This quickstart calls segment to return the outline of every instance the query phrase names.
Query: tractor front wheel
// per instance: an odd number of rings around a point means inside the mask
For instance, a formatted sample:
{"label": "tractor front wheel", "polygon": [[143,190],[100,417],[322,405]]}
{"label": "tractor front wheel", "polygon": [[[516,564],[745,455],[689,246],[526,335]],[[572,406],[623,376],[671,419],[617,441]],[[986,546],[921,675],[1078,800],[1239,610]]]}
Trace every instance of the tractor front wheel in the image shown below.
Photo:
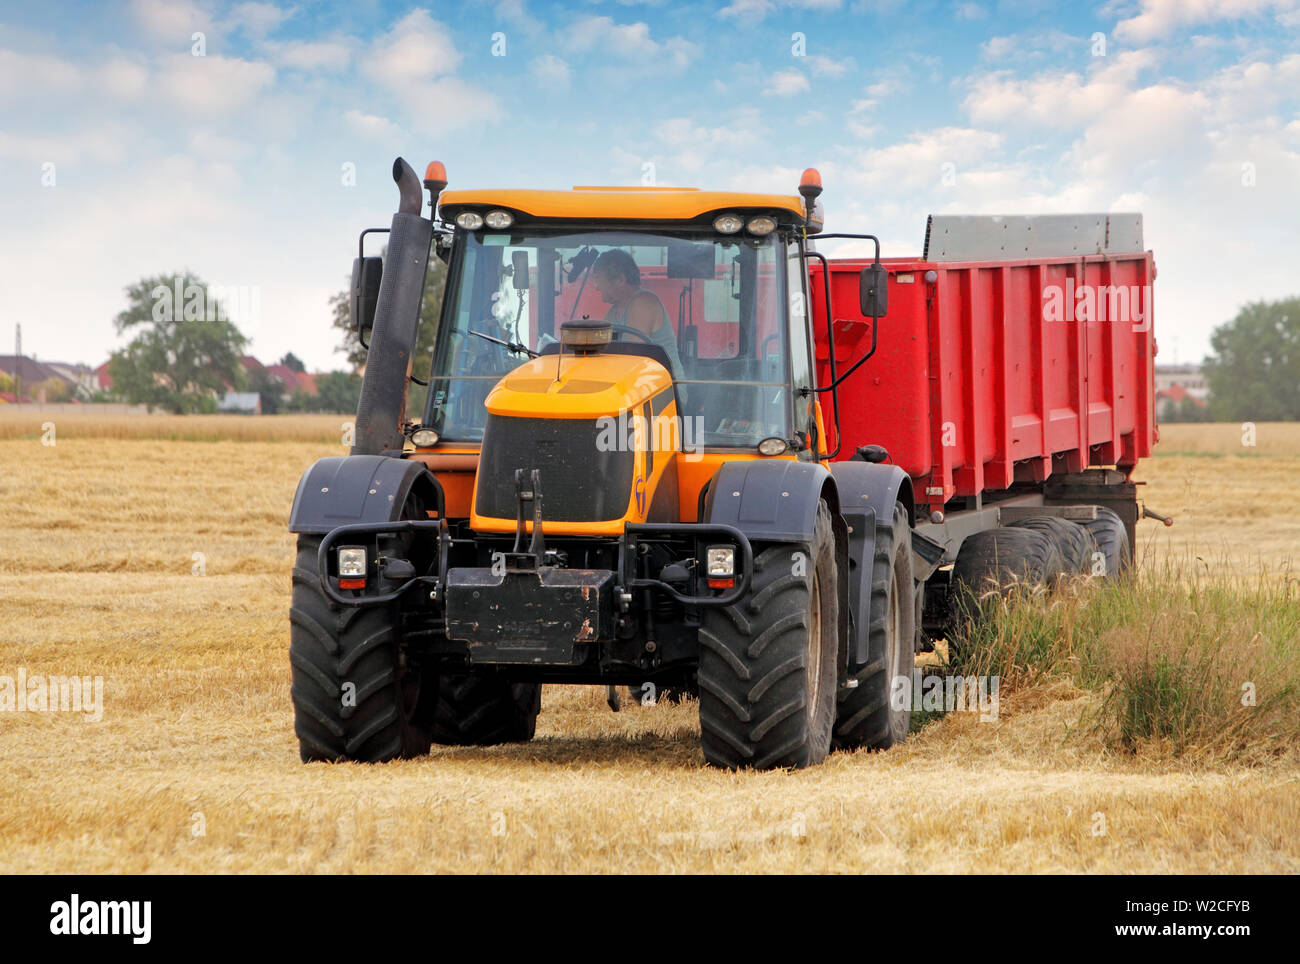
{"label": "tractor front wheel", "polygon": [[436,692],[425,681],[417,663],[407,660],[398,631],[394,606],[358,608],[336,606],[322,592],[318,576],[319,536],[300,535],[294,570],[290,619],[291,692],[301,759],[305,762],[326,761],[382,762],[427,754],[431,744],[429,721]]}

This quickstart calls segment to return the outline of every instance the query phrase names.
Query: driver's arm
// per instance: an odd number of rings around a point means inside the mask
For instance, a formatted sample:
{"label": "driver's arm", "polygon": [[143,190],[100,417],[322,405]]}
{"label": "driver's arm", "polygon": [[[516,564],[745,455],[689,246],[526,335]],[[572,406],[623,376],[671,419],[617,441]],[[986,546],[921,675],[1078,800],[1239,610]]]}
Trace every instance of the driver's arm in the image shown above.
{"label": "driver's arm", "polygon": [[642,295],[632,299],[627,310],[626,323],[649,336],[658,326],[663,318],[663,310],[657,298],[653,296]]}

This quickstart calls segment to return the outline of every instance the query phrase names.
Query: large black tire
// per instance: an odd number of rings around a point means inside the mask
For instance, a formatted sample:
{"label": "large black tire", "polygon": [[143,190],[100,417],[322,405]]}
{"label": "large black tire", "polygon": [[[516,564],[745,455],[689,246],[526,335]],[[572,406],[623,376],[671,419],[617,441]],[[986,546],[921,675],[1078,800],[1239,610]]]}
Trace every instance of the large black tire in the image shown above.
{"label": "large black tire", "polygon": [[320,536],[300,535],[292,582],[290,633],[291,691],[301,758],[304,762],[327,761],[381,762],[427,754],[431,742],[429,725],[435,688],[425,685],[418,663],[405,660],[396,626],[396,610],[390,606],[359,608],[334,606],[322,593],[316,572]]}
{"label": "large black tire", "polygon": [[[1079,524],[1091,535],[1100,558],[1091,560],[1085,571],[1093,575],[1100,575],[1114,580],[1128,572],[1132,562],[1132,553],[1125,524],[1114,511],[1106,507],[1097,506],[1097,518]],[[1096,561],[1105,566],[1103,572],[1097,572]]]}
{"label": "large black tire", "polygon": [[1057,516],[1044,515],[1028,518],[1010,523],[1011,527],[1034,529],[1042,532],[1055,540],[1061,557],[1061,570],[1064,575],[1076,575],[1088,571],[1094,546],[1090,533],[1082,526]]}
{"label": "large black tire", "polygon": [[540,710],[541,684],[511,682],[494,675],[444,674],[438,680],[438,698],[434,713],[433,741],[441,745],[462,746],[481,746],[530,741],[535,736],[537,716]]}
{"label": "large black tire", "polygon": [[876,527],[871,577],[870,623],[864,628],[868,635],[868,661],[863,665],[850,668],[850,677],[857,680],[857,686],[840,690],[833,741],[838,748],[886,749],[905,740],[910,729],[910,698],[897,707],[891,697],[896,680],[902,677],[910,684],[915,661],[917,601],[907,511],[896,502],[891,517]]}
{"label": "large black tire", "polygon": [[698,675],[702,747],[707,762],[717,767],[766,769],[809,766],[821,762],[830,750],[838,666],[838,614],[837,569],[830,512],[825,503],[819,505],[812,542],[771,545],[756,554],[749,590],[743,598],[728,608],[703,608],[699,633],[700,655]]}
{"label": "large black tire", "polygon": [[974,533],[963,540],[954,563],[949,586],[947,635],[951,649],[960,649],[959,631],[966,620],[979,618],[982,599],[989,594],[1000,594],[1015,586],[1051,585],[1062,573],[1062,561],[1057,541],[1038,528],[1000,527]]}

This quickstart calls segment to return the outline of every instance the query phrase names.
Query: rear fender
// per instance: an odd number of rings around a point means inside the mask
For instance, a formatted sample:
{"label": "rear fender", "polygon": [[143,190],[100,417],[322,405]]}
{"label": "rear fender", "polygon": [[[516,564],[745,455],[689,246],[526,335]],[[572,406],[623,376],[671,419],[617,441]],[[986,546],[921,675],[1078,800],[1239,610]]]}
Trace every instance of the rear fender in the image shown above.
{"label": "rear fender", "polygon": [[[702,521],[737,527],[754,543],[812,543],[819,502],[826,501],[831,514],[838,574],[837,591],[839,598],[839,660],[841,675],[846,671],[850,637],[849,554],[848,533],[840,508],[840,500],[834,478],[822,464],[784,459],[752,459],[725,463],[710,480],[705,498]],[[761,547],[755,545],[756,556]]]}
{"label": "rear fender", "polygon": [[848,531],[848,553],[850,558],[849,601],[848,606],[853,616],[853,636],[849,649],[849,665],[860,666],[868,660],[868,634],[872,578],[877,526],[892,525],[894,502],[901,502],[908,513],[909,525],[915,525],[912,487],[910,477],[898,466],[857,461],[832,462],[831,471],[841,499],[841,512]]}

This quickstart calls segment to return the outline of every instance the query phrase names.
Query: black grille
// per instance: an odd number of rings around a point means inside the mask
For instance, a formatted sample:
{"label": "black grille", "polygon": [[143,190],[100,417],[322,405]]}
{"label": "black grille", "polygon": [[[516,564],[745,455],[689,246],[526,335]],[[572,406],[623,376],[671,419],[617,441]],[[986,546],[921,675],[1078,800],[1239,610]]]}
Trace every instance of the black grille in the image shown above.
{"label": "black grille", "polygon": [[515,471],[539,469],[543,519],[579,522],[599,522],[622,518],[628,506],[634,471],[634,451],[600,451],[596,444],[603,426],[595,420],[508,417],[488,414],[479,463],[475,510],[481,516],[512,519],[516,518]]}

